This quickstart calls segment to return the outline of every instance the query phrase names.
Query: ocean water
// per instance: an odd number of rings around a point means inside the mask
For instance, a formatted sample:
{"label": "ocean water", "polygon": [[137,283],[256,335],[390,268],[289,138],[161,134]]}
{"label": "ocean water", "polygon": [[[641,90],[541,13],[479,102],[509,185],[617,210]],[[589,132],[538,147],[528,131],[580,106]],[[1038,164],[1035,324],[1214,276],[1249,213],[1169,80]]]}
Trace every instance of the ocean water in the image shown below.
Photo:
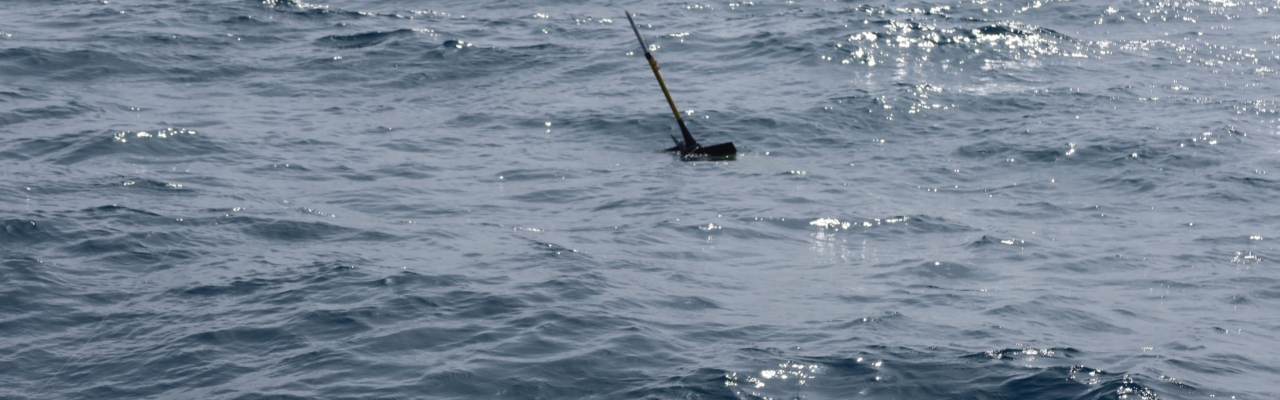
{"label": "ocean water", "polygon": [[[0,399],[570,398],[739,399],[1261,399],[1280,396],[1280,81],[1280,0],[1062,1],[1043,0],[887,1],[760,0],[727,2],[289,0],[5,0],[0,12]],[[622,12],[635,15],[695,136],[704,143],[735,142],[741,154],[731,160],[685,160],[660,152],[678,131]]]}

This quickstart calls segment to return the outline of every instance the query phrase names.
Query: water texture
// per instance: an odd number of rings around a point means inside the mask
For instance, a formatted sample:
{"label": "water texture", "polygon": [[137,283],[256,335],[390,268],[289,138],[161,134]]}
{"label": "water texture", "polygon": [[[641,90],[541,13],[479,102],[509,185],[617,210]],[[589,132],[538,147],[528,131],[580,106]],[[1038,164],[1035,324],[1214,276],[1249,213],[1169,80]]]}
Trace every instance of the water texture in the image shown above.
{"label": "water texture", "polygon": [[[1280,0],[1114,1],[1083,0],[619,2],[550,1],[6,0],[0,11],[0,399],[514,398],[809,399],[1094,399],[1275,398],[1280,395],[1280,204]],[[633,11],[692,130],[703,143],[735,142],[741,154],[731,161],[689,160],[658,152],[677,129],[622,13]]]}

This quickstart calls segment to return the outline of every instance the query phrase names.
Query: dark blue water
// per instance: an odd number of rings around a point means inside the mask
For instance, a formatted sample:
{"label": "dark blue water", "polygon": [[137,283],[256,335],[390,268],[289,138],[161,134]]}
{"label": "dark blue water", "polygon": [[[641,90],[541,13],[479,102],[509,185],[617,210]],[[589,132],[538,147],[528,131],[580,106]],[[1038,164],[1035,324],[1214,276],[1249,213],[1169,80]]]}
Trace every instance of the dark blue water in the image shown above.
{"label": "dark blue water", "polygon": [[[0,399],[510,398],[1096,399],[1275,398],[1280,395],[1280,204],[1280,0],[912,2],[784,0],[696,3],[353,0],[309,3],[283,0],[61,1],[7,0],[0,7]],[[703,143],[735,142],[741,152],[733,161],[682,160],[657,151],[678,131],[622,13],[627,7],[636,17],[693,132]]]}

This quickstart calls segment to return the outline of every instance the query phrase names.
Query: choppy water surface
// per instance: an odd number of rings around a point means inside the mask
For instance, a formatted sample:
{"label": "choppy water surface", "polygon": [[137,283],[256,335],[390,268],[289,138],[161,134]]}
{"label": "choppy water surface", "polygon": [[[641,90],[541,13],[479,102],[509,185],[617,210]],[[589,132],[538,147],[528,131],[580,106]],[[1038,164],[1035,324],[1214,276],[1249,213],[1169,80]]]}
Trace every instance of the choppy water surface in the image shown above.
{"label": "choppy water surface", "polygon": [[[1280,249],[1280,98],[1280,1],[914,1],[558,2],[361,0],[308,3],[282,0],[64,1],[9,0],[0,7],[0,398],[1051,398],[1084,399],[1273,398],[1280,395]],[[694,133],[706,144],[733,140],[742,153],[733,161],[688,161],[657,152],[677,130],[621,12],[633,10]]]}

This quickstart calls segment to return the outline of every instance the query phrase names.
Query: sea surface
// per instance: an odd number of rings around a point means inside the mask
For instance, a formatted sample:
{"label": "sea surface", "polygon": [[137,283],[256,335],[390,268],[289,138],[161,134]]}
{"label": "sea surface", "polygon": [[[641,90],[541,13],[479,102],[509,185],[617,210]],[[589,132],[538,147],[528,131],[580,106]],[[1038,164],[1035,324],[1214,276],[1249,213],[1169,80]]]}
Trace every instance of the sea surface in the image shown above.
{"label": "sea surface", "polygon": [[[1026,0],[896,1],[744,0],[705,2],[450,0],[6,0],[0,3],[0,399],[1276,399],[1280,389],[1280,0]],[[623,13],[632,11],[692,132],[704,145],[732,141],[741,153],[729,160],[687,159],[661,151],[679,131]]]}

